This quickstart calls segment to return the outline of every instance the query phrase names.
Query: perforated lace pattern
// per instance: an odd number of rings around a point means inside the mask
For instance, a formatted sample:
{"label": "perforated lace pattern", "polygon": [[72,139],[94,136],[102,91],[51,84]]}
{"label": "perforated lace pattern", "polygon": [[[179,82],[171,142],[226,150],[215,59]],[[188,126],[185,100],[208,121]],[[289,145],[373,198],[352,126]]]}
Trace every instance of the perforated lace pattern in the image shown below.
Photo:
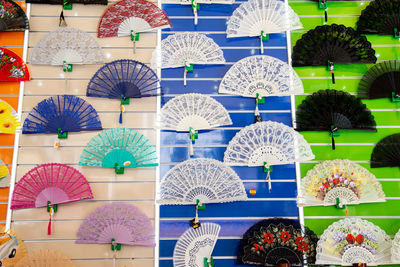
{"label": "perforated lace pattern", "polygon": [[392,250],[391,248],[392,258],[392,262],[395,263],[400,264],[400,232],[399,230],[396,234],[392,244]]}

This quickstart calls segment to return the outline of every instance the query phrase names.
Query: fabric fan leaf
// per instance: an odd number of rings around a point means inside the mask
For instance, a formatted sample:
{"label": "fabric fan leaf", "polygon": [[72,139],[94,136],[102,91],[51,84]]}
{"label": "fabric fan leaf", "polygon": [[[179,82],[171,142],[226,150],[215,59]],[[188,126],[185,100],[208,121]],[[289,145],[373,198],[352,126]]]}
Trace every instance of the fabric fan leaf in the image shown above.
{"label": "fabric fan leaf", "polygon": [[22,58],[12,51],[5,48],[0,48],[0,82],[13,82],[30,81],[30,75],[29,70]]}
{"label": "fabric fan leaf", "polygon": [[14,266],[16,267],[39,267],[37,266],[46,267],[74,267],[75,265],[69,257],[58,251],[54,250],[47,249],[45,250],[39,250],[32,252],[28,254]]}
{"label": "fabric fan leaf", "polygon": [[392,245],[391,253],[392,255],[391,260],[392,264],[400,264],[400,231],[398,231],[395,236]]}
{"label": "fabric fan leaf", "polygon": [[11,0],[0,0],[0,32],[4,32],[9,31],[13,32],[16,31],[24,31],[29,29],[29,24],[28,19],[23,9],[18,4]]}
{"label": "fabric fan leaf", "polygon": [[385,137],[377,143],[372,152],[371,157],[371,168],[386,167],[400,167],[400,133],[396,133]]}
{"label": "fabric fan leaf", "polygon": [[[0,99],[0,133],[3,134],[14,134],[16,131],[20,126],[20,122],[18,118],[17,113],[6,101]],[[1,179],[0,182],[0,188],[2,184],[2,183]]]}

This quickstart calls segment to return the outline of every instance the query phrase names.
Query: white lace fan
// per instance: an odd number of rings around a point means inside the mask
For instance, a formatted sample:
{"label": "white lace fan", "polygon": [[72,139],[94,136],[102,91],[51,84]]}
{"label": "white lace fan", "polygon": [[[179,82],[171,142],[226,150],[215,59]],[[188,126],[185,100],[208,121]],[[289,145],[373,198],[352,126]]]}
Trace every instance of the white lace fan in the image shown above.
{"label": "white lace fan", "polygon": [[245,127],[233,137],[229,143],[224,155],[224,163],[231,166],[263,166],[264,170],[267,174],[267,180],[269,184],[269,190],[271,186],[270,174],[272,165],[290,164],[295,162],[311,160],[315,157],[311,150],[310,146],[301,134],[297,132],[292,128],[281,123],[269,121],[255,123]]}
{"label": "white lace fan", "polygon": [[[221,227],[217,224],[213,223],[203,223],[201,226],[195,229],[191,228],[187,229],[180,237],[175,246],[173,255],[173,259],[174,267],[198,267],[211,266],[212,259],[211,255],[218,238]],[[208,265],[205,265],[205,261],[207,261]]]}
{"label": "white lace fan", "polygon": [[190,136],[190,155],[193,155],[193,147],[192,143],[198,136],[198,130],[202,130],[211,129],[220,126],[232,125],[232,122],[228,112],[218,101],[206,95],[191,93],[193,94],[185,94],[177,96],[170,100],[162,107],[157,123],[158,128],[183,132],[189,132]]}
{"label": "white lace fan", "polygon": [[153,53],[152,62],[152,68],[154,69],[158,67],[163,68],[173,68],[184,67],[184,85],[186,85],[186,76],[187,72],[193,72],[193,64],[225,64],[225,60],[222,49],[210,38],[203,34],[192,32],[185,32],[181,33],[177,33],[169,36],[161,41],[161,51],[156,49]]}
{"label": "white lace fan", "polygon": [[269,37],[268,34],[273,33],[280,33],[297,29],[303,28],[303,27],[297,14],[284,1],[272,0],[250,0],[243,3],[234,11],[227,24],[227,38],[236,37],[252,37],[259,36],[261,45],[261,53],[263,53],[263,41],[267,41]]}
{"label": "white lace fan", "polygon": [[392,247],[391,252],[392,256],[391,257],[392,264],[400,264],[400,229],[396,234],[394,239],[392,243]]}
{"label": "white lace fan", "polygon": [[391,238],[379,227],[368,221],[355,218],[347,218],[336,222],[331,225],[326,229],[318,242],[317,248],[316,263],[318,265],[330,264],[348,266],[353,264],[363,263],[374,266],[377,265],[390,264],[391,258]]}

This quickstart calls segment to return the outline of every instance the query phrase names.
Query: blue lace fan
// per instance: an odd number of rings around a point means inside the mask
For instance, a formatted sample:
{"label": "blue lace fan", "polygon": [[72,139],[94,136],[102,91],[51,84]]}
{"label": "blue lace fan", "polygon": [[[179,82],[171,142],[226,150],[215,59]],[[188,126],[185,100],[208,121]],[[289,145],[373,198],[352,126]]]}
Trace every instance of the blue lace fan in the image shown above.
{"label": "blue lace fan", "polygon": [[56,95],[58,96],[53,96],[38,103],[28,115],[24,122],[22,133],[25,134],[52,133],[57,133],[59,138],[67,138],[69,132],[89,131],[102,130],[101,122],[95,109],[86,101],[78,97],[71,95]]}
{"label": "blue lace fan", "polygon": [[159,86],[159,79],[153,70],[142,63],[134,60],[123,59],[121,60],[117,60],[106,64],[99,69],[90,80],[87,89],[87,96],[92,97],[102,97],[116,99],[121,99],[121,112],[119,122],[122,123],[122,105],[126,105],[129,104],[129,98],[136,98],[156,96],[160,94],[161,89]]}
{"label": "blue lace fan", "polygon": [[135,168],[136,167],[145,167],[158,166],[156,151],[152,143],[143,135],[136,131],[126,128],[116,128],[112,129],[108,129],[103,131],[89,141],[81,156],[79,165],[84,166],[94,166],[115,168],[115,172],[118,174],[123,174],[125,167]]}

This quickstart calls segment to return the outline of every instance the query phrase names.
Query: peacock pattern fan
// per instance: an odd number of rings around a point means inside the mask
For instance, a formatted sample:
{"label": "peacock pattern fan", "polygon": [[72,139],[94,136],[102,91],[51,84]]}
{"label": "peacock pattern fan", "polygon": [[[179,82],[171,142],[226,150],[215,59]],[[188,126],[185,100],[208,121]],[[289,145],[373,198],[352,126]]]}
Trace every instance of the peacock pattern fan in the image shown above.
{"label": "peacock pattern fan", "polygon": [[10,175],[8,167],[4,164],[4,163],[0,158],[0,187],[8,187],[10,183]]}
{"label": "peacock pattern fan", "polygon": [[11,0],[0,0],[0,32],[4,32],[9,31],[13,32],[16,31],[24,31],[29,29],[29,24],[28,19],[23,9],[18,4]]}
{"label": "peacock pattern fan", "polygon": [[13,82],[30,81],[30,75],[29,70],[22,58],[12,51],[5,48],[0,48],[0,81],[7,82]]}
{"label": "peacock pattern fan", "polygon": [[368,265],[379,265],[390,264],[392,240],[383,230],[369,221],[356,218],[346,218],[331,224],[323,233],[318,242],[317,248],[316,265],[328,265],[332,264],[335,265],[350,266],[354,264],[364,263]]}
{"label": "peacock pattern fan", "polygon": [[371,168],[388,167],[400,167],[400,133],[396,133],[385,137],[376,144],[371,155]]}
{"label": "peacock pattern fan", "polygon": [[391,260],[392,264],[400,264],[400,232],[399,230],[396,234],[392,243],[391,255]]}
{"label": "peacock pattern fan", "polygon": [[20,126],[20,122],[17,116],[17,112],[6,102],[5,101],[0,99],[0,133],[5,134],[14,134],[19,127]]}
{"label": "peacock pattern fan", "polygon": [[385,202],[385,195],[379,182],[373,174],[366,169],[357,164],[347,160],[335,159],[337,160],[328,160],[314,166],[314,168],[308,171],[306,176],[302,179],[300,193],[298,197],[298,205],[303,206],[336,205],[340,208],[345,205],[352,204],[379,202]]}
{"label": "peacock pattern fan", "polygon": [[69,257],[60,252],[56,250],[44,249],[46,250],[40,250],[32,252],[28,254],[21,260],[14,267],[74,267],[75,265]]}

